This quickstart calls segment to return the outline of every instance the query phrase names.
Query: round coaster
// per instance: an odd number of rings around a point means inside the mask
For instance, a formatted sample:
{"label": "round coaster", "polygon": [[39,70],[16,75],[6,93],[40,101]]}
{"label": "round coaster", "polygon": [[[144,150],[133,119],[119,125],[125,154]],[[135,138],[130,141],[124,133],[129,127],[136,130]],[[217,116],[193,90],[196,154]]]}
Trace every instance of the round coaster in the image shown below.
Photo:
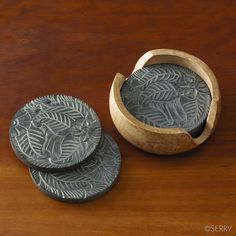
{"label": "round coaster", "polygon": [[110,189],[117,178],[119,174],[120,170],[121,158],[119,149],[115,141],[108,135],[103,133],[99,144],[97,149],[93,155],[87,160],[75,169],[68,171],[64,172],[54,173],[43,172],[30,168],[30,173],[33,180],[39,189],[45,193],[50,197],[54,198],[58,200],[70,202],[81,202],[89,200],[94,199],[102,195]]}
{"label": "round coaster", "polygon": [[12,147],[19,159],[27,165],[36,169],[47,171],[57,171],[67,169],[79,164],[92,154],[99,142],[101,137],[101,128],[99,119],[93,109],[89,107],[86,103],[76,98],[70,96],[58,95],[50,95],[35,99],[26,105],[16,113],[11,124],[10,131],[10,139]]}
{"label": "round coaster", "polygon": [[201,132],[208,114],[211,102],[211,95],[208,87],[202,78],[201,78],[194,72],[187,68],[173,64],[154,64],[138,70],[129,76],[121,88],[121,96],[124,104],[129,112],[140,121],[149,125],[162,128],[183,128],[194,137],[198,136]]}

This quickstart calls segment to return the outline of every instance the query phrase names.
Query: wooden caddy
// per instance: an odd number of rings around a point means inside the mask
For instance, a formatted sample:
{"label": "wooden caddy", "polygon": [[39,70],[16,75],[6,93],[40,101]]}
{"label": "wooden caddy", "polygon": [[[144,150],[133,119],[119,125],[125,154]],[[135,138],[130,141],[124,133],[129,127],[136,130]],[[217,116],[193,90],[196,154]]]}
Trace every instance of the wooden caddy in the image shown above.
{"label": "wooden caddy", "polygon": [[206,140],[211,135],[215,128],[219,119],[221,103],[219,86],[215,76],[209,67],[202,61],[198,58],[185,52],[171,49],[156,49],[147,52],[138,60],[132,73],[148,65],[162,63],[170,63],[179,65],[190,69],[199,75],[207,84],[211,93],[212,99],[209,112],[204,129],[200,136],[194,138],[182,128],[158,128],[145,124],[137,119],[132,115],[129,112],[124,105],[121,98],[120,90],[126,78],[121,74],[117,73],[115,77],[110,91],[109,106],[112,119],[116,127],[122,136],[128,141],[139,148],[152,153],[161,154],[175,154],[185,152],[198,146]]}

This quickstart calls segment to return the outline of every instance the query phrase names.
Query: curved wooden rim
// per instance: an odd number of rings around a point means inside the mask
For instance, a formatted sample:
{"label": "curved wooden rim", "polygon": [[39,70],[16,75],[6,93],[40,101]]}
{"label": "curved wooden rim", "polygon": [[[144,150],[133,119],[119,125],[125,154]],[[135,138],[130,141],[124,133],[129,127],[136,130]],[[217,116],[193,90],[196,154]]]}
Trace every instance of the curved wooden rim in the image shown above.
{"label": "curved wooden rim", "polygon": [[147,52],[138,60],[136,64],[132,73],[139,69],[143,68],[144,66],[152,64],[165,63],[171,63],[180,65],[188,68],[192,70],[200,76],[207,84],[211,93],[212,99],[210,108],[205,127],[201,135],[196,138],[192,138],[191,135],[181,128],[159,128],[148,125],[143,123],[130,114],[124,105],[121,98],[120,90],[126,78],[120,74],[116,74],[112,87],[112,91],[116,105],[122,114],[126,119],[131,124],[139,129],[142,129],[149,132],[151,134],[159,134],[182,135],[186,136],[193,141],[196,146],[200,144],[206,140],[210,135],[213,131],[217,123],[219,117],[220,109],[220,92],[218,83],[214,74],[211,70],[203,61],[196,57],[185,52],[177,50],[169,49],[156,49]]}

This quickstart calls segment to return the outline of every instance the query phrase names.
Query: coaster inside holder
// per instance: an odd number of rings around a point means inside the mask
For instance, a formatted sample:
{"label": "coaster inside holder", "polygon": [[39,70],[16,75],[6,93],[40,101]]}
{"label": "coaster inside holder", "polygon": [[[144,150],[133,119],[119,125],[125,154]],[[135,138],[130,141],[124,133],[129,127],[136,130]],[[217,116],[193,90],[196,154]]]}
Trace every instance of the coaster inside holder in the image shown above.
{"label": "coaster inside holder", "polygon": [[144,123],[155,127],[164,128],[184,128],[193,137],[197,137],[202,131],[208,114],[211,101],[211,94],[205,82],[195,73],[187,68],[173,64],[167,64],[163,63],[146,66],[130,75],[121,88],[121,94],[122,100],[125,106],[130,113],[139,120]]}
{"label": "coaster inside holder", "polygon": [[[187,151],[196,147],[206,140],[214,130],[220,113],[220,93],[217,81],[213,73],[207,65],[199,59],[191,55],[181,51],[166,49],[159,49],[146,52],[138,61],[131,76],[126,79],[123,75],[117,74],[114,79],[110,93],[110,112],[115,125],[122,136],[134,145],[146,151],[159,154],[173,154]],[[178,96],[180,96],[181,89],[183,88],[188,102],[186,106],[190,106],[191,100],[188,96],[197,96],[194,86],[191,83],[191,79],[195,80],[194,85],[201,83],[200,87],[204,90],[204,94],[200,94],[201,98],[205,99],[205,107],[202,103],[202,108],[198,115],[199,119],[192,119],[191,125],[183,112],[184,110],[192,114],[185,106],[182,110],[184,103],[183,101],[176,105],[183,105],[176,108],[173,104],[178,102]],[[150,123],[146,118],[149,112],[148,107],[163,109],[162,113],[167,113],[166,119],[170,121],[165,122],[164,118],[158,113],[151,111],[154,116]],[[155,95],[148,90],[165,89],[170,91],[168,98],[171,101],[161,101],[165,96],[159,93],[156,98],[160,99],[155,101]],[[155,86],[149,86],[146,92],[142,92],[146,89],[140,89],[140,80],[145,83],[145,78],[147,82],[156,83]],[[162,80],[171,74],[170,71],[180,75],[170,77],[171,83],[165,84]],[[186,83],[182,77],[190,78]],[[176,85],[177,78],[178,76],[180,83]],[[164,75],[162,79],[160,74],[161,70]],[[145,115],[139,113],[140,109]],[[172,90],[167,86],[173,86]],[[151,94],[152,100],[147,94]],[[136,80],[136,84],[131,82]]]}

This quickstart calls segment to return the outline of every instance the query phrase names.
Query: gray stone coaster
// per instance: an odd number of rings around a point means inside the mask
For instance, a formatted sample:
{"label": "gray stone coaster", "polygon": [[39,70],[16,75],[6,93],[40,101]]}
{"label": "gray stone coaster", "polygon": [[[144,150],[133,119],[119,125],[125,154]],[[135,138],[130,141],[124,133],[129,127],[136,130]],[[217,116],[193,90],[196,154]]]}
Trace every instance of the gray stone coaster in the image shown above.
{"label": "gray stone coaster", "polygon": [[121,158],[119,149],[115,141],[108,135],[103,133],[101,140],[97,149],[93,155],[87,160],[75,169],[68,171],[64,172],[54,173],[43,172],[30,168],[30,173],[33,180],[39,189],[51,197],[58,200],[70,202],[81,202],[89,200],[94,199],[102,195],[110,189],[116,180],[119,174],[120,170]]}
{"label": "gray stone coaster", "polygon": [[124,104],[129,112],[139,120],[142,122],[152,126],[164,128],[183,128],[194,137],[198,136],[201,132],[204,126],[209,110],[211,102],[211,95],[208,87],[204,81],[195,73],[187,68],[173,64],[155,64],[143,68],[130,75],[121,88],[121,96]]}
{"label": "gray stone coaster", "polygon": [[99,142],[101,137],[101,129],[100,122],[94,110],[81,100],[69,96],[59,95],[48,95],[50,96],[41,97],[34,100],[27,104],[15,114],[10,129],[10,139],[12,147],[18,158],[30,167],[45,171],[58,171],[68,169],[77,165],[83,161],[93,153]]}

